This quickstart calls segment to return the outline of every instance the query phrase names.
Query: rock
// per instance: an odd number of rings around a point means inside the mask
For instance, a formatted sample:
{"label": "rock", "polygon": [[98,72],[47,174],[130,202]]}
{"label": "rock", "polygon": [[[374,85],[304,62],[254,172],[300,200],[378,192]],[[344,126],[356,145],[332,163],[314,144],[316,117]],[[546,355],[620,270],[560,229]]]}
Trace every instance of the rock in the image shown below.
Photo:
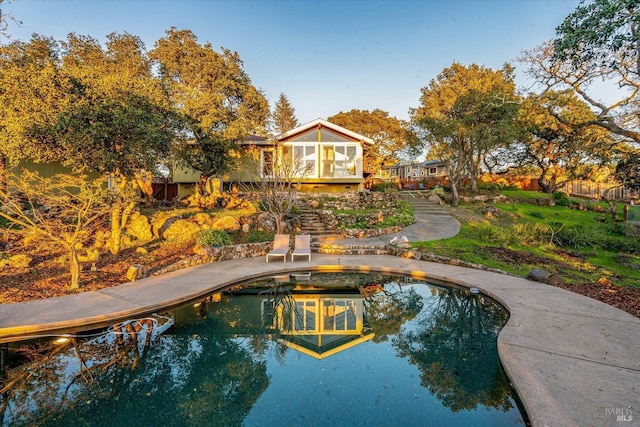
{"label": "rock", "polygon": [[225,216],[220,218],[213,223],[212,226],[213,229],[221,230],[236,231],[241,229],[241,225],[240,225],[239,221],[234,218],[229,216]]}
{"label": "rock", "polygon": [[565,281],[560,275],[556,274],[551,274],[553,275],[550,275],[547,281],[547,283],[554,286],[558,286],[563,285],[566,283]]}
{"label": "rock", "polygon": [[490,197],[486,195],[478,195],[473,197],[475,203],[476,202],[481,202],[486,203],[488,200],[489,202]]}
{"label": "rock", "polygon": [[540,269],[533,269],[529,271],[527,275],[527,279],[543,283],[548,283],[549,278],[549,274],[547,271]]}
{"label": "rock", "polygon": [[489,218],[494,218],[499,216],[502,211],[500,209],[493,206],[486,206],[482,208],[480,212],[486,217]]}
{"label": "rock", "polygon": [[199,212],[190,218],[190,220],[195,222],[202,226],[203,225],[208,224],[206,225],[211,225],[213,221],[212,217],[208,214],[203,212]]}
{"label": "rock", "polygon": [[166,229],[162,235],[163,238],[170,241],[187,241],[195,238],[195,235],[200,231],[201,227],[194,223],[187,220],[181,219],[176,221],[175,221]]}
{"label": "rock", "polygon": [[132,264],[127,271],[126,276],[128,280],[133,281],[141,279],[147,277],[149,274],[147,268],[142,265],[138,264]]}
{"label": "rock", "polygon": [[151,240],[153,237],[151,226],[148,218],[138,212],[134,212],[132,215],[126,228],[127,233],[139,241],[143,242]]}
{"label": "rock", "polygon": [[405,236],[399,236],[392,238],[390,242],[391,245],[396,245],[401,248],[406,248],[410,247],[409,239]]}
{"label": "rock", "polygon": [[549,198],[540,198],[536,199],[536,204],[539,206],[544,206],[546,207],[555,206],[555,202],[553,199]]}
{"label": "rock", "polygon": [[431,194],[425,199],[430,202],[435,203],[439,205],[443,205],[444,203],[444,201],[436,194]]}

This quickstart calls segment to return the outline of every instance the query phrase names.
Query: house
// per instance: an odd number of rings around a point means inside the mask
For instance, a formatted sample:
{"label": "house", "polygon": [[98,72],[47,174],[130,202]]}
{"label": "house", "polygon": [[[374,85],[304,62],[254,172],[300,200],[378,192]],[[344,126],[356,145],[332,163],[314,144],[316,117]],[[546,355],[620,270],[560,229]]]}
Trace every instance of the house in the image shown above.
{"label": "house", "polygon": [[387,168],[391,177],[397,180],[402,188],[409,189],[418,189],[421,183],[424,188],[430,188],[438,185],[443,186],[447,181],[447,177],[446,166],[444,162],[439,160],[431,160],[423,162],[409,161],[401,161],[392,166]]}
{"label": "house", "polygon": [[[251,166],[245,157],[243,166],[239,170],[221,178],[226,182],[249,182],[262,178],[268,178],[279,172],[277,162],[297,172],[298,191],[317,192],[340,192],[361,190],[364,182],[363,153],[367,146],[375,144],[372,139],[319,118],[290,130],[270,140],[262,137],[250,136],[239,146],[246,157],[250,148],[258,158],[259,165]],[[191,190],[199,178],[199,172],[182,168],[175,168],[172,181],[179,184],[181,197]],[[251,174],[248,168],[258,169],[261,178]]]}

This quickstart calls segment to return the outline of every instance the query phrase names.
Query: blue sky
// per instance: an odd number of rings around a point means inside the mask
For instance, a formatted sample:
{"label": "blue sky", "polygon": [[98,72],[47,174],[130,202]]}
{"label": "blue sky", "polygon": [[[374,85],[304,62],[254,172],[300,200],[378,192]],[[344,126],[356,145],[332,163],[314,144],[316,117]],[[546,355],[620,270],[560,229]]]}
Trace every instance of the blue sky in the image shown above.
{"label": "blue sky", "polygon": [[532,48],[553,37],[555,29],[578,4],[578,0],[416,0],[409,1],[355,0],[237,0],[187,1],[169,0],[147,1],[139,0],[117,1],[87,0],[4,0],[2,8],[23,24],[8,27],[12,38],[26,40],[35,33],[63,40],[69,32],[92,36],[102,42],[107,34],[127,32],[139,36],[150,50],[170,26],[193,31],[201,43],[210,42],[217,51],[222,47],[238,52],[254,85],[261,88],[273,106],[282,91],[286,95],[295,109],[297,118],[303,123],[353,109],[371,110],[379,108],[403,120],[409,119],[409,109],[418,106],[420,90],[454,61],[467,65],[475,63],[498,70],[506,61],[516,65],[516,81],[521,87],[529,84],[523,71],[515,60],[522,50]]}

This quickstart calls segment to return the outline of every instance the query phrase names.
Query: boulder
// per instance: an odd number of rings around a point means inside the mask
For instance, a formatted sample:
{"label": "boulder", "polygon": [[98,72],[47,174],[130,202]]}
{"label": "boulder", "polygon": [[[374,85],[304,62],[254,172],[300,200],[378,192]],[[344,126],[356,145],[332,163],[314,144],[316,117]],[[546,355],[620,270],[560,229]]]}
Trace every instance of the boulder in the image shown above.
{"label": "boulder", "polygon": [[410,247],[409,239],[405,236],[398,236],[391,239],[390,242],[391,245],[396,245],[401,248],[406,248]]}
{"label": "boulder", "polygon": [[138,264],[132,264],[127,271],[126,276],[128,280],[133,281],[141,279],[146,277],[150,274],[147,268],[142,265]]}
{"label": "boulder", "polygon": [[188,241],[195,238],[195,235],[200,231],[201,227],[195,223],[188,220],[180,219],[172,222],[170,226],[163,232],[162,237],[169,241]]}
{"label": "boulder", "polygon": [[212,229],[231,231],[236,231],[241,229],[241,225],[240,225],[239,221],[232,217],[228,216],[224,216],[215,221],[212,225]]}
{"label": "boulder", "polygon": [[430,202],[435,203],[439,205],[443,205],[444,203],[444,201],[436,194],[431,194],[425,199]]}
{"label": "boulder", "polygon": [[148,218],[138,212],[134,212],[131,217],[126,228],[127,233],[139,241],[143,242],[151,240],[153,237],[151,226]]}
{"label": "boulder", "polygon": [[550,275],[547,281],[547,283],[554,286],[558,286],[563,285],[566,283],[565,281],[560,275],[556,274],[551,274],[553,275]]}
{"label": "boulder", "polygon": [[527,279],[543,283],[548,283],[549,278],[549,274],[547,271],[540,269],[533,269],[529,271],[527,275]]}

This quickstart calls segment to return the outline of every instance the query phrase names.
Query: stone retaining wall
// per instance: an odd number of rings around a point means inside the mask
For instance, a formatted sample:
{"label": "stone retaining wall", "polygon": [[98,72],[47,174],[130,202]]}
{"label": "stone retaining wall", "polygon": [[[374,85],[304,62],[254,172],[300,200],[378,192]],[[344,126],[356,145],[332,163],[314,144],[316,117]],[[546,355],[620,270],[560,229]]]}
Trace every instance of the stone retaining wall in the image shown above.
{"label": "stone retaining wall", "polygon": [[[467,262],[430,253],[422,252],[390,245],[350,245],[337,244],[333,245],[322,245],[316,253],[343,255],[391,255],[405,258],[414,259],[464,267],[499,273],[512,275],[501,270]],[[151,274],[158,275],[210,262],[264,256],[272,249],[272,242],[263,242],[261,243],[243,244],[219,247],[200,248],[200,253],[184,259]]]}

